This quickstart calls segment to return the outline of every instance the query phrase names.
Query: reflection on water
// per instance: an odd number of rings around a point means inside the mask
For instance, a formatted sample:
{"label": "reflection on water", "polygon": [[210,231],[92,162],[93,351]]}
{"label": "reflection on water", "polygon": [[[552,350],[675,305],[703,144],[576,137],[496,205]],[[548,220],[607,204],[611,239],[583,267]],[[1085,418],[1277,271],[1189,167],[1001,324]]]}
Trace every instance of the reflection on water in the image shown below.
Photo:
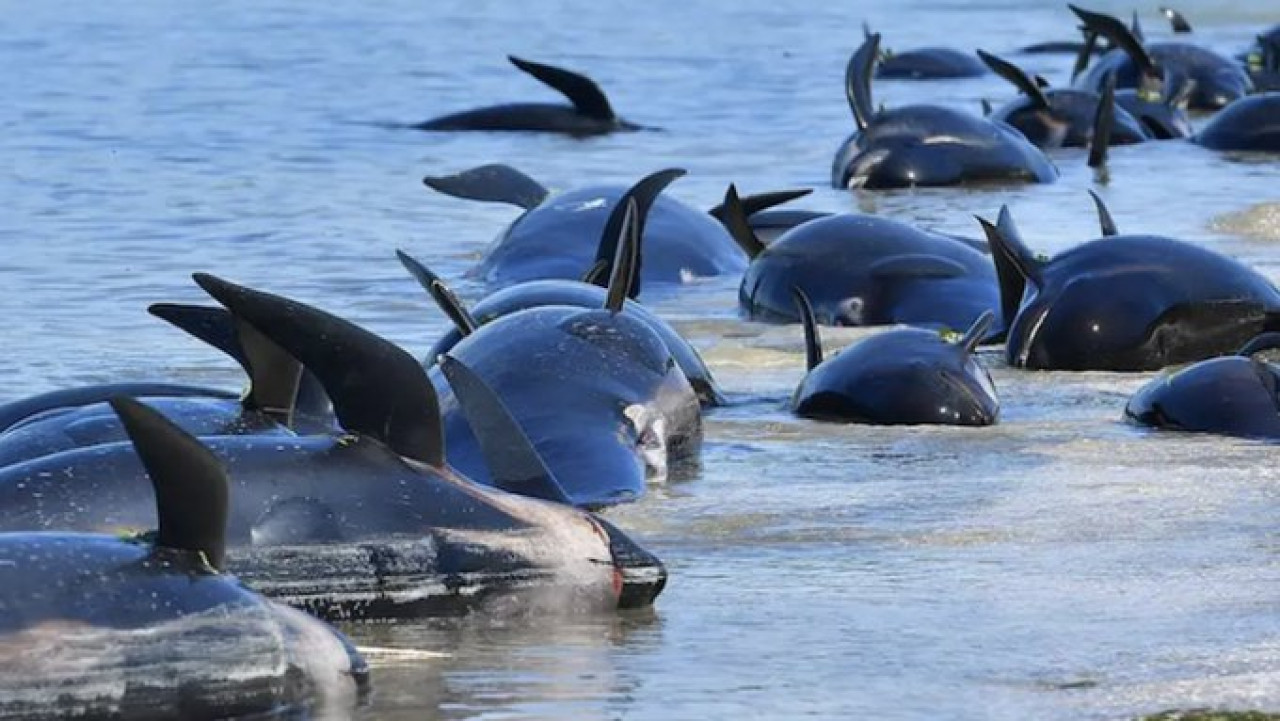
{"label": "reflection on water", "polygon": [[[237,386],[235,366],[142,312],[150,301],[205,302],[187,275],[199,269],[294,296],[346,315],[421,355],[446,322],[392,257],[399,246],[458,280],[517,209],[450,199],[422,188],[420,177],[505,161],[559,190],[593,182],[626,183],[662,166],[690,169],[668,192],[695,207],[715,206],[731,179],[747,192],[814,185],[798,208],[870,212],[976,238],[974,219],[1010,205],[1031,248],[1050,254],[1098,234],[1086,188],[1096,186],[1080,150],[1053,153],[1063,177],[1054,185],[848,194],[825,187],[832,153],[853,125],[841,90],[844,65],[866,18],[896,48],[942,43],[1003,53],[1028,42],[1069,36],[1075,23],[1064,6],[1023,0],[832,4],[631,2],[608,10],[580,0],[556,0],[513,13],[508,2],[269,3],[227,8],[146,1],[133,4],[24,5],[0,34],[0,58],[21,71],[0,74],[0,198],[1,399],[78,383],[149,377]],[[668,562],[672,582],[651,613],[598,618],[472,618],[348,628],[362,646],[429,650],[446,656],[380,657],[368,718],[722,718],[727,717],[1111,719],[1173,707],[1220,705],[1280,710],[1280,484],[1268,443],[1150,433],[1121,423],[1123,401],[1150,376],[1014,372],[986,350],[1003,403],[1000,425],[985,429],[855,428],[792,419],[786,405],[804,370],[800,331],[737,321],[735,278],[709,280],[645,297],[701,350],[736,404],[708,417],[702,467],[610,516]],[[1280,163],[1227,157],[1178,142],[1114,148],[1102,194],[1123,231],[1164,233],[1214,246],[1280,278],[1274,231]],[[584,140],[522,135],[421,134],[392,126],[491,102],[554,98],[505,62],[507,52],[584,70],[600,81],[621,116],[665,130]],[[1263,4],[1183,3],[1201,41],[1232,52],[1277,17]],[[1011,97],[1011,87],[992,77],[954,82],[876,83],[876,101],[891,105],[934,100],[966,108]],[[1069,57],[1013,58],[1058,85],[1068,82]],[[874,331],[834,329],[823,338],[834,349]],[[1164,35],[1164,25],[1144,6],[1149,34]],[[1107,1],[1097,8],[1127,14],[1130,5]],[[463,296],[478,298],[481,287],[460,280]]]}

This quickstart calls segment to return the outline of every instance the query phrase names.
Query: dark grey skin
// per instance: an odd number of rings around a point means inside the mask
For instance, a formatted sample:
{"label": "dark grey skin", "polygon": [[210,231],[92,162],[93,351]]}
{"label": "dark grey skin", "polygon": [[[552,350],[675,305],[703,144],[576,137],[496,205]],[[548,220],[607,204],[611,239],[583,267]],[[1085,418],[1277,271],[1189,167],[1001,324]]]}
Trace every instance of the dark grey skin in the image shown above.
{"label": "dark grey skin", "polygon": [[929,424],[983,426],[996,423],[1000,405],[989,374],[973,355],[995,316],[988,310],[961,339],[952,343],[938,333],[920,329],[892,329],[855,343],[828,359],[823,359],[820,339],[804,294],[797,290],[797,302],[805,319],[808,372],[792,398],[792,410],[799,416],[824,421],[886,425],[908,425]]}
{"label": "dark grey skin", "polygon": [[[994,110],[988,117],[994,120],[1004,122],[1016,128],[1034,144],[1043,149],[1063,147],[1090,147],[1095,136],[1094,125],[1098,117],[1099,104],[1103,99],[1101,94],[1086,90],[1043,87],[1018,67],[994,55],[978,50],[977,55],[998,75],[1012,83],[1023,95]],[[1109,143],[1115,145],[1141,143],[1150,138],[1138,120],[1122,109],[1112,111]]]}
{"label": "dark grey skin", "polygon": [[644,126],[636,125],[617,116],[605,95],[594,81],[587,77],[567,70],[508,56],[509,61],[518,68],[563,94],[571,102],[570,106],[545,103],[511,103],[450,114],[414,125],[416,129],[430,131],[513,131],[556,132],[580,137],[601,135],[614,132],[644,130]]}
{"label": "dark grey skin", "polygon": [[[701,447],[702,429],[699,400],[665,343],[647,323],[631,314],[562,306],[545,306],[516,311],[492,320],[455,344],[447,353],[474,370],[503,400],[576,507],[597,508],[635,500],[644,494],[649,477],[666,478],[669,466],[695,459]],[[455,406],[451,394],[440,388],[449,463],[482,484],[491,480],[469,426]]]}
{"label": "dark grey skin", "polygon": [[129,382],[92,385],[54,391],[0,404],[0,432],[14,430],[25,424],[59,415],[90,404],[103,403],[116,396],[159,398],[181,397],[186,398],[217,398],[225,400],[235,400],[239,395],[225,390],[199,386],[158,382]]}
{"label": "dark grey skin", "polygon": [[[484,430],[480,437],[506,449],[508,456],[494,459],[494,482],[521,495],[473,483],[445,465],[444,433],[435,392],[416,359],[393,345],[345,321],[299,303],[198,274],[196,281],[230,309],[292,354],[322,383],[345,435],[316,435],[287,439],[234,435],[203,439],[235,479],[226,527],[228,567],[264,593],[329,616],[382,618],[459,612],[526,590],[560,589],[569,608],[614,608],[620,603],[650,604],[666,580],[660,563],[620,533],[576,509],[539,499],[563,501],[566,496],[519,433],[514,434],[499,400],[477,406],[474,389],[462,404]],[[116,443],[75,450],[0,469],[0,530],[112,530],[155,525],[142,468],[128,443]]]}
{"label": "dark grey skin", "polygon": [[596,264],[605,228],[620,199],[647,181],[655,180],[650,207],[641,204],[644,253],[641,274],[643,284],[681,284],[690,278],[738,274],[747,266],[745,257],[714,218],[657,192],[684,172],[675,170],[651,175],[631,188],[609,185],[584,187],[552,196],[540,185],[509,166],[489,165],[467,171],[454,176],[425,178],[424,182],[433,189],[457,197],[515,204],[525,209],[498,237],[479,264],[467,274],[497,288],[538,279],[581,279]]}
{"label": "dark grey skin", "polygon": [[1082,244],[1046,261],[1033,254],[1022,241],[1007,208],[1002,208],[998,226],[982,220],[1001,278],[1002,303],[1017,310],[1008,332],[1006,358],[1011,366],[1030,369],[1140,371],[1199,360],[1226,353],[1274,325],[1280,308],[1280,292],[1261,274],[1235,260],[1196,245],[1160,236],[1116,235]]}
{"label": "dark grey skin", "polygon": [[240,397],[230,398],[220,391],[208,390],[205,395],[185,396],[150,395],[148,391],[163,390],[163,386],[142,385],[108,385],[58,392],[15,403],[11,407],[40,407],[73,400],[95,401],[78,406],[65,406],[26,418],[0,434],[0,467],[74,448],[126,440],[125,429],[108,403],[94,400],[110,388],[120,395],[145,398],[187,432],[197,436],[238,435],[246,434],[292,436],[296,432],[327,432],[335,428],[330,407],[321,387],[310,374],[304,373],[300,364],[223,309],[157,303],[148,310],[199,337],[232,357],[245,369],[250,384]]}
{"label": "dark grey skin", "polygon": [[[541,280],[517,284],[498,291],[482,299],[468,311],[477,325],[482,325],[517,311],[544,306],[569,306],[583,308],[603,308],[608,290],[589,283],[564,280]],[[659,335],[684,373],[705,408],[724,404],[725,399],[714,378],[697,352],[673,327],[640,303],[627,299],[624,304],[623,312],[643,322]],[[432,347],[423,360],[423,366],[431,368],[440,356],[452,349],[465,335],[456,323]],[[441,282],[424,266],[400,251],[401,260],[421,282],[427,285]]]}
{"label": "dark grey skin", "polygon": [[1193,139],[1198,145],[1215,150],[1280,153],[1280,92],[1269,92],[1238,100],[1219,112]]}
{"label": "dark grey skin", "polygon": [[[779,323],[802,322],[793,298],[793,288],[799,288],[810,300],[818,324],[852,326],[904,323],[939,328],[968,328],[983,312],[1000,309],[1000,291],[992,260],[965,242],[880,217],[842,213],[813,220],[796,227],[766,247],[743,224],[734,234],[757,253],[739,288],[739,308],[749,319]],[[998,338],[1002,328],[994,328],[991,339]],[[725,207],[733,207],[732,188]]]}
{"label": "dark grey skin", "polygon": [[870,81],[878,53],[879,35],[874,34],[853,54],[846,72],[846,91],[857,129],[839,148],[832,163],[833,187],[874,189],[920,186],[946,186],[970,183],[1045,183],[1055,181],[1059,173],[1046,156],[1015,129],[1005,124],[942,106],[916,105],[877,111],[872,102]]}
{"label": "dark grey skin", "polygon": [[348,640],[322,622],[267,600],[222,571],[228,481],[216,460],[198,442],[144,406],[126,399],[113,401],[147,469],[152,521],[159,521],[155,533],[131,538],[77,533],[0,533],[0,682],[0,717],[25,719],[98,718],[221,718],[325,711],[345,715],[368,685],[368,668]]}
{"label": "dark grey skin", "polygon": [[1160,375],[1139,389],[1128,401],[1124,413],[1126,419],[1135,424],[1166,430],[1214,433],[1238,437],[1272,439],[1280,438],[1280,370],[1274,364],[1252,357],[1254,353],[1280,347],[1280,334],[1268,333],[1253,340],[1234,355],[1210,359]]}
{"label": "dark grey skin", "polygon": [[1114,17],[1069,6],[1084,23],[1087,31],[1107,37],[1117,48],[1100,57],[1077,81],[1078,87],[1100,90],[1106,77],[1114,76],[1117,88],[1148,88],[1170,74],[1194,80],[1195,86],[1189,98],[1189,108],[1201,110],[1218,110],[1253,91],[1253,86],[1248,74],[1233,60],[1201,46],[1181,41],[1144,43],[1140,37]]}
{"label": "dark grey skin", "polygon": [[899,79],[922,80],[971,78],[980,77],[987,74],[987,69],[969,54],[954,49],[937,47],[927,47],[898,52],[885,52],[874,76],[879,79]]}

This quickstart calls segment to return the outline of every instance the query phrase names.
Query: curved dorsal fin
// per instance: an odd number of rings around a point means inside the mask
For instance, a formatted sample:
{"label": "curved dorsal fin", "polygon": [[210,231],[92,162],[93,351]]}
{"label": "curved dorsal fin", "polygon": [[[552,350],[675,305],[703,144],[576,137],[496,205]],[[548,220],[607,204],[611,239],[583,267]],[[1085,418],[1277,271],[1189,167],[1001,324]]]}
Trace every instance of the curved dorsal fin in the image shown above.
{"label": "curved dorsal fin", "polygon": [[1020,68],[1013,64],[983,50],[979,49],[976,53],[983,62],[996,74],[1012,84],[1022,93],[1028,96],[1036,107],[1043,109],[1050,109],[1050,103],[1041,86]]}
{"label": "curved dorsal fin", "polygon": [[508,60],[518,68],[561,93],[572,103],[579,113],[597,119],[607,121],[615,120],[616,116],[606,96],[596,83],[586,76],[560,68],[526,60],[513,56],[508,56]]}
{"label": "curved dorsal fin", "polygon": [[1100,196],[1094,191],[1091,188],[1088,192],[1094,202],[1099,221],[1101,232],[1103,237],[1108,237],[1118,235],[1118,230],[1113,218],[1109,210]]}
{"label": "curved dorsal fin", "polygon": [[1089,145],[1089,152],[1087,163],[1090,168],[1099,168],[1106,163],[1107,150],[1110,144],[1111,133],[1114,122],[1115,90],[1115,73],[1108,73],[1105,80],[1096,109],[1092,132]]}
{"label": "curved dorsal fin", "polygon": [[824,357],[818,330],[811,303],[805,292],[797,286],[792,286],[792,293],[799,311],[803,325],[806,354],[806,370],[810,371],[823,362]]}
{"label": "curved dorsal fin", "polygon": [[750,225],[747,215],[734,184],[730,184],[727,189],[724,200],[720,206],[721,212],[719,218],[732,238],[746,254],[750,258],[754,259],[767,248],[759,239]]}
{"label": "curved dorsal fin", "polygon": [[239,342],[234,317],[225,308],[171,303],[155,303],[147,307],[148,313],[165,321],[226,354],[238,363],[248,376],[252,376],[252,370]]}
{"label": "curved dorsal fin", "polygon": [[530,440],[496,393],[473,370],[446,353],[440,357],[439,364],[453,391],[465,418],[477,440],[495,485],[508,492],[571,505],[572,501],[538,454]]}
{"label": "curved dorsal fin", "polygon": [[[671,183],[688,172],[678,168],[669,168],[649,174],[629,188],[614,205],[602,231],[593,266],[584,277],[594,277],[598,286],[603,279],[611,278],[614,258],[618,255],[618,242],[622,235],[623,220],[629,200],[634,200],[636,206],[635,225],[641,244],[648,214],[657,197]],[[638,256],[633,280],[627,295],[632,298],[638,297],[641,287],[639,272],[642,261],[641,245],[637,245]],[[592,273],[603,260],[608,265],[600,271]]]}
{"label": "curved dorsal fin", "polygon": [[444,463],[443,438],[437,395],[421,366],[411,355],[388,341],[341,318],[293,300],[243,287],[203,273],[192,276],[206,292],[298,359],[318,379],[333,404],[334,413],[342,429],[381,441],[399,454],[439,468]]}
{"label": "curved dorsal fin", "polygon": [[1082,28],[1084,40],[1080,50],[1077,54],[1071,73],[1071,79],[1073,83],[1087,67],[1097,46],[1099,37],[1097,33],[1091,31],[1086,28]]}
{"label": "curved dorsal fin", "polygon": [[1280,332],[1270,331],[1261,334],[1253,338],[1235,352],[1235,355],[1247,357],[1263,351],[1276,349],[1280,348]]}
{"label": "curved dorsal fin", "polygon": [[144,404],[125,396],[117,396],[108,401],[120,419],[149,477],[154,490],[158,522],[155,546],[202,553],[210,566],[221,571],[224,563],[226,528],[228,513],[229,482],[222,464],[214,454],[196,439]]}
{"label": "curved dorsal fin", "polygon": [[618,238],[616,242],[616,255],[612,264],[612,270],[608,283],[605,304],[605,309],[615,313],[620,312],[623,308],[633,285],[637,285],[640,245],[639,212],[635,198],[626,198]]}
{"label": "curved dorsal fin", "polygon": [[427,176],[423,178],[424,185],[436,191],[453,197],[486,202],[498,202],[510,204],[529,210],[541,204],[549,194],[548,190],[536,181],[510,166],[502,164],[488,164],[447,176]]}
{"label": "curved dorsal fin", "polygon": [[1137,66],[1140,73],[1146,76],[1159,76],[1159,72],[1152,58],[1145,48],[1140,37],[1116,18],[1105,14],[1088,11],[1070,4],[1068,6],[1083,22],[1087,30],[1107,38],[1117,47],[1123,50]]}
{"label": "curved dorsal fin", "polygon": [[962,337],[957,341],[956,345],[966,355],[972,355],[987,334],[995,319],[994,311],[988,310],[982,313],[971,325]]}
{"label": "curved dorsal fin", "polygon": [[1001,308],[1004,320],[1007,324],[1015,317],[1021,304],[1027,281],[1038,287],[1043,284],[1042,271],[1044,263],[1036,257],[1023,242],[1007,206],[1002,206],[997,224],[993,225],[981,217],[977,218],[988,239],[1000,286]]}
{"label": "curved dorsal fin", "polygon": [[[739,198],[743,213],[748,217],[760,212],[808,195],[814,192],[812,188],[776,191],[745,196]],[[720,203],[708,212],[723,224],[724,220],[724,204]]]}
{"label": "curved dorsal fin", "polygon": [[875,113],[871,89],[871,82],[876,64],[879,58],[879,48],[881,37],[878,33],[871,33],[851,57],[846,68],[845,82],[847,99],[858,131],[865,130]]}
{"label": "curved dorsal fin", "polygon": [[1182,34],[1194,32],[1192,27],[1183,15],[1178,10],[1167,7],[1160,7],[1159,10],[1166,18],[1170,22],[1172,30],[1175,34]]}
{"label": "curved dorsal fin", "polygon": [[148,313],[165,320],[232,357],[242,367],[249,379],[248,389],[241,401],[245,408],[265,412],[287,427],[292,425],[302,369],[301,364],[289,354],[224,308],[177,304],[158,303],[148,307]]}
{"label": "curved dorsal fin", "polygon": [[400,262],[419,284],[428,293],[463,336],[470,335],[479,325],[464,304],[448,286],[432,271],[402,250],[396,249],[396,255]]}

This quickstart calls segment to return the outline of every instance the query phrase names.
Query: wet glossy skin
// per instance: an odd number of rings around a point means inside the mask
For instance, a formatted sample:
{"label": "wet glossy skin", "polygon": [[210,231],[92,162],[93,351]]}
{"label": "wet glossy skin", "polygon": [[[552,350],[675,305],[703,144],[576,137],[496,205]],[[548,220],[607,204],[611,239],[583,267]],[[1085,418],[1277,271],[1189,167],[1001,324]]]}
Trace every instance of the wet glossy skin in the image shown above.
{"label": "wet glossy skin", "polygon": [[[605,288],[576,281],[553,280],[524,282],[498,291],[483,299],[470,309],[472,316],[482,324],[517,311],[535,307],[555,305],[594,309],[603,307],[607,292]],[[717,405],[723,401],[722,395],[706,365],[693,347],[670,325],[637,301],[626,300],[624,306],[625,312],[644,322],[661,337],[704,405]],[[434,365],[438,356],[449,351],[463,338],[457,327],[449,329],[427,354],[423,364],[428,367]]]}
{"label": "wet glossy skin", "polygon": [[1044,288],[1027,285],[1027,294],[1010,328],[1006,354],[1010,365],[1035,369],[1149,371],[1230,352],[1265,329],[1268,313],[1280,309],[1280,294],[1262,275],[1230,258],[1191,244],[1157,236],[1113,236],[1080,245],[1055,257],[1043,270]]}
{"label": "wet glossy skin", "polygon": [[1277,396],[1277,368],[1271,364],[1240,356],[1231,356],[1207,360],[1159,376],[1142,387],[1128,401],[1124,412],[1126,419],[1138,424],[1168,430],[1195,431],[1256,438],[1280,438],[1280,400]]}
{"label": "wet glossy skin", "polygon": [[[548,306],[511,313],[489,323],[455,345],[449,354],[464,363],[492,387],[527,434],[543,460],[576,505],[593,508],[634,500],[644,493],[647,475],[665,476],[668,464],[697,457],[703,436],[698,399],[662,340],[646,324],[625,314],[610,315],[607,311]],[[490,477],[470,428],[458,410],[452,393],[438,382],[446,431],[448,462],[482,483]]]}
{"label": "wet glossy skin", "polygon": [[812,369],[796,390],[792,405],[797,415],[821,420],[876,424],[939,424],[980,426],[995,424],[999,411],[999,403],[988,372],[961,347],[944,341],[938,333],[919,329],[896,329],[859,341]]}
{"label": "wet glossy skin", "polygon": [[635,131],[643,128],[619,118],[606,120],[585,115],[568,106],[543,103],[514,103],[458,112],[420,123],[413,127],[422,130],[454,131],[459,130],[556,132],[579,136],[597,135],[620,131]]}
{"label": "wet glossy skin", "polygon": [[944,186],[981,182],[1022,182],[1045,183],[1055,181],[1059,174],[1047,157],[1016,130],[1009,126],[953,109],[929,105],[917,105],[883,111],[874,116],[866,129],[849,137],[837,153],[832,168],[832,183],[836,188],[857,187],[870,189],[918,186]]}
{"label": "wet glossy skin", "polygon": [[[453,473],[406,461],[375,441],[315,436],[286,439],[238,436],[201,439],[223,460],[233,481],[227,532],[228,568],[252,584],[277,578],[284,568],[306,567],[308,557],[324,558],[335,548],[360,548],[335,544],[375,544],[393,541],[418,548],[395,565],[369,567],[369,554],[356,554],[363,574],[377,576],[368,592],[348,599],[343,589],[356,580],[301,576],[275,590],[292,603],[303,603],[319,611],[341,615],[411,615],[455,612],[486,597],[474,588],[466,593],[441,582],[468,567],[470,558],[506,558],[499,573],[479,590],[495,593],[512,580],[511,568],[523,568],[522,583],[528,585],[530,576],[545,583],[565,569],[583,565],[595,576],[576,570],[580,590],[611,587],[610,540],[589,517],[576,510],[480,486]],[[117,443],[63,453],[0,469],[0,531],[56,529],[99,531],[152,528],[156,520],[151,488],[131,444]],[[406,573],[430,591],[418,587],[403,605],[395,598],[373,603],[391,578]],[[616,595],[600,602],[616,602]]]}
{"label": "wet glossy skin", "polygon": [[[1252,91],[1252,84],[1246,72],[1234,61],[1202,47],[1182,42],[1159,42],[1145,46],[1155,63],[1164,69],[1194,79],[1197,85],[1189,100],[1191,109],[1217,110]],[[1099,91],[1107,74],[1115,72],[1117,88],[1132,88],[1138,85],[1140,74],[1137,67],[1123,50],[1112,50],[1102,57],[1083,75],[1077,85]]]}
{"label": "wet glossy skin", "polygon": [[948,48],[937,48],[929,47],[889,53],[878,65],[875,77],[887,79],[940,79],[980,77],[988,73],[988,69],[971,54]]}
{"label": "wet glossy skin", "polygon": [[1195,142],[1209,149],[1239,151],[1280,152],[1280,92],[1271,92],[1244,98],[1233,103],[1216,115],[1195,137]]}
{"label": "wet glossy skin", "polygon": [[[63,533],[0,533],[0,645],[5,651],[0,667],[0,714],[35,719],[82,715],[98,718],[139,712],[175,717],[201,713],[220,717],[272,713],[308,702],[310,695],[342,693],[329,685],[344,685],[350,702],[357,687],[367,684],[368,669],[347,640],[319,621],[278,606],[246,588],[233,577],[214,572],[198,554],[100,536]],[[305,635],[305,650],[293,644]]]}
{"label": "wet glossy skin", "polygon": [[217,389],[179,384],[139,382],[103,384],[60,390],[20,399],[0,405],[0,432],[11,430],[19,424],[34,420],[38,417],[47,417],[89,404],[104,402],[115,395],[127,395],[133,397],[185,397],[235,399],[236,394]]}
{"label": "wet glossy skin", "polygon": [[[1092,137],[1099,96],[1093,92],[1065,89],[1046,89],[1044,93],[1051,107],[1047,110],[1037,106],[1031,98],[1021,96],[992,112],[991,119],[1007,123],[1020,131],[1036,146],[1045,149],[1061,147],[1088,147]],[[1139,143],[1149,139],[1138,120],[1119,107],[1114,113],[1110,144],[1115,145]]]}
{"label": "wet glossy skin", "polygon": [[[593,265],[606,221],[618,199],[628,188],[621,186],[594,186],[570,191],[552,197],[513,221],[470,274],[496,286],[505,286],[530,280],[554,278],[578,280]],[[646,283],[681,283],[689,276],[703,277],[741,272],[746,266],[746,258],[721,225],[705,212],[695,210],[671,198],[659,195],[646,218],[643,241],[642,286]]]}
{"label": "wet glossy skin", "polygon": [[967,328],[983,311],[1000,309],[999,291],[991,259],[963,242],[880,217],[848,214],[824,217],[796,227],[766,248],[752,263],[739,287],[739,306],[748,318],[771,322],[800,323],[791,287],[798,286],[810,299],[819,325],[871,325],[899,323],[956,329]]}
{"label": "wet glossy skin", "polygon": [[1161,140],[1191,137],[1194,132],[1190,119],[1185,110],[1179,107],[1175,107],[1160,99],[1146,99],[1133,89],[1116,90],[1115,96],[1117,109],[1122,109],[1138,120],[1153,139]]}
{"label": "wet glossy skin", "polygon": [[[116,415],[106,403],[95,403],[26,421],[6,432],[0,432],[0,467],[75,448],[122,441],[126,439],[125,432]],[[237,435],[250,434],[292,437],[294,433],[266,414],[256,411],[246,411],[239,401],[210,398],[179,397],[175,398],[144,398],[147,403],[163,413],[185,431],[197,436]]]}

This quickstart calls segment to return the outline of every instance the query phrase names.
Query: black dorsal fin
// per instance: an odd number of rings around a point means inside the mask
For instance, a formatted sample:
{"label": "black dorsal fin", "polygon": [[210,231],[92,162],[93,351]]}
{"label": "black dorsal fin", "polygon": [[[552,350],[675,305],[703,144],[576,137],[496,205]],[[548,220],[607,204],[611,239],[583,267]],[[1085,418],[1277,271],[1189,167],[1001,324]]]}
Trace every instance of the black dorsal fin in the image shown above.
{"label": "black dorsal fin", "polygon": [[879,48],[881,37],[878,33],[871,33],[851,57],[846,68],[845,82],[847,99],[858,131],[865,130],[875,113],[871,89],[871,82],[879,55]]}
{"label": "black dorsal fin", "polygon": [[1050,103],[1041,86],[1020,68],[1013,64],[979,48],[976,52],[980,59],[996,74],[1012,84],[1022,93],[1028,96],[1037,108],[1050,109]]}
{"label": "black dorsal fin", "polygon": [[987,236],[1000,287],[1001,309],[1003,320],[1006,325],[1013,321],[1021,305],[1027,282],[1032,282],[1038,287],[1042,282],[1042,262],[1033,256],[1022,241],[1008,209],[1003,206],[997,224],[993,225],[981,217],[977,218]]}
{"label": "black dorsal fin", "polygon": [[801,317],[803,326],[806,354],[806,370],[810,371],[823,362],[824,358],[819,334],[811,303],[804,291],[797,286],[792,286],[792,293]]}
{"label": "black dorsal fin", "polygon": [[538,454],[531,441],[491,387],[464,364],[446,353],[440,357],[439,364],[453,391],[465,418],[477,440],[495,485],[509,492],[559,503],[572,504],[571,499]]}
{"label": "black dorsal fin", "polygon": [[171,323],[230,356],[242,367],[249,379],[248,389],[241,400],[246,409],[262,411],[286,426],[291,426],[298,392],[298,386],[302,370],[300,363],[285,351],[223,308],[178,304],[154,304],[148,307],[148,312]]}
{"label": "black dorsal fin", "polygon": [[239,364],[248,376],[252,376],[252,370],[239,342],[234,317],[225,308],[171,303],[155,303],[146,308],[150,314],[166,321],[229,356]]}
{"label": "black dorsal fin", "polygon": [[614,313],[621,312],[633,286],[637,285],[640,245],[639,212],[635,198],[626,198],[616,246],[616,254],[612,264],[612,271],[608,281],[605,308]]}
{"label": "black dorsal fin", "polygon": [[614,121],[616,116],[606,96],[596,83],[586,76],[560,68],[526,60],[513,56],[508,56],[509,61],[518,68],[561,93],[568,99],[581,114],[604,121]]}
{"label": "black dorsal fin", "polygon": [[129,397],[117,396],[109,401],[122,423],[149,477],[154,490],[158,520],[155,546],[201,553],[212,568],[223,569],[229,498],[229,481],[221,462],[208,448],[153,409]]}
{"label": "black dorsal fin", "polygon": [[287,427],[291,427],[303,369],[301,363],[287,351],[242,318],[237,318],[236,323],[238,338],[250,365],[250,388],[243,401],[245,406],[262,411]]}
{"label": "black dorsal fin", "polygon": [[1077,54],[1071,73],[1071,79],[1073,83],[1087,67],[1096,48],[1099,37],[1097,33],[1084,28],[1083,33],[1084,41],[1079,52]]}
{"label": "black dorsal fin", "polygon": [[733,239],[748,256],[753,259],[759,256],[766,248],[752,229],[748,220],[747,215],[734,184],[730,184],[727,189],[724,200],[720,206],[721,212],[720,220]]}
{"label": "black dorsal fin", "polygon": [[[745,196],[739,199],[744,214],[748,217],[813,193],[812,188],[790,190],[775,191]],[[711,209],[708,213],[723,223],[724,219],[724,207],[723,203]]]}
{"label": "black dorsal fin", "polygon": [[470,335],[479,325],[464,304],[456,295],[434,272],[402,250],[396,249],[396,255],[400,262],[419,284],[435,301],[440,308],[463,336]]}
{"label": "black dorsal fin", "polygon": [[452,197],[487,202],[498,202],[510,204],[529,210],[541,204],[549,194],[548,190],[536,181],[510,166],[502,164],[488,164],[447,176],[425,176],[422,181],[427,187]]}
{"label": "black dorsal fin", "polygon": [[[602,231],[593,268],[588,270],[588,274],[598,279],[606,279],[612,276],[613,261],[618,254],[618,245],[628,201],[634,199],[636,206],[635,225],[641,242],[637,247],[638,256],[632,285],[628,292],[628,297],[635,298],[641,293],[640,271],[643,255],[642,245],[646,219],[656,199],[668,185],[686,174],[685,169],[669,168],[649,174],[637,182],[621,195],[613,207]],[[609,265],[596,275],[591,272],[603,260]]]}
{"label": "black dorsal fin", "polygon": [[986,310],[978,317],[956,344],[966,355],[972,355],[986,336],[995,319],[994,311]]}
{"label": "black dorsal fin", "polygon": [[1123,50],[1135,64],[1142,75],[1159,77],[1159,72],[1152,58],[1145,48],[1141,39],[1129,28],[1116,18],[1105,14],[1088,11],[1071,4],[1067,5],[1083,22],[1087,30],[1107,38],[1117,47]]}
{"label": "black dorsal fin", "polygon": [[1107,73],[1096,109],[1091,139],[1089,145],[1088,166],[1095,169],[1105,165],[1114,121],[1115,91],[1115,73]]}
{"label": "black dorsal fin", "polygon": [[1167,7],[1160,7],[1159,10],[1166,18],[1170,22],[1172,30],[1175,34],[1184,34],[1193,32],[1193,28],[1182,14],[1178,10]]}
{"label": "black dorsal fin", "polygon": [[1118,229],[1109,210],[1100,196],[1094,191],[1091,188],[1088,192],[1094,203],[1099,220],[1100,228],[1103,237],[1108,237],[1118,235]]}
{"label": "black dorsal fin", "polygon": [[343,429],[381,441],[399,454],[439,468],[444,463],[443,438],[437,395],[421,366],[411,355],[388,341],[341,318],[293,300],[239,286],[205,273],[194,274],[195,281],[219,302],[293,355],[318,379],[332,403],[335,416]]}

